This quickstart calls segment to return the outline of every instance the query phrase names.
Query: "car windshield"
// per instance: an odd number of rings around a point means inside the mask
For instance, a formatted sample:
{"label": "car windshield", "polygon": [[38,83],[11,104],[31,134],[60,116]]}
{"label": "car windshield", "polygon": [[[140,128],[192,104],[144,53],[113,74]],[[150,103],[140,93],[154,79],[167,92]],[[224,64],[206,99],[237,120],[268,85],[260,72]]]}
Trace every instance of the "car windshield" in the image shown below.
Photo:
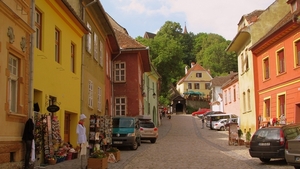
{"label": "car windshield", "polygon": [[141,127],[146,128],[153,128],[156,126],[151,122],[141,122],[140,125]]}
{"label": "car windshield", "polygon": [[121,119],[113,119],[113,128],[129,128],[134,127],[134,119],[125,119],[119,118]]}
{"label": "car windshield", "polygon": [[266,139],[274,140],[276,139],[280,139],[280,131],[279,133],[278,129],[263,129],[259,130],[254,134],[253,139],[261,140]]}

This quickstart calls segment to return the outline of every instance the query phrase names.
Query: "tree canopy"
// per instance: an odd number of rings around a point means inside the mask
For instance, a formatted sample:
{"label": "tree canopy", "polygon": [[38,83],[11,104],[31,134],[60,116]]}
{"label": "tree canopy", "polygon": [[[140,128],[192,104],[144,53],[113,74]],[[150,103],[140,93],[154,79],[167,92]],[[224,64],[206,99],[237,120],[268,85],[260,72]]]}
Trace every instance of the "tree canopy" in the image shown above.
{"label": "tree canopy", "polygon": [[164,24],[153,39],[146,39],[140,36],[135,39],[150,48],[150,58],[152,63],[162,78],[162,85],[160,102],[166,101],[163,99],[168,97],[168,92],[171,86],[176,86],[176,84],[184,75],[185,66],[190,64],[192,62],[196,62],[207,70],[209,69],[213,77],[238,70],[237,63],[237,56],[233,53],[229,53],[225,51],[230,42],[219,35],[211,33],[199,33],[195,35],[191,32],[186,34],[182,33],[182,29],[180,24],[175,22],[167,21]]}

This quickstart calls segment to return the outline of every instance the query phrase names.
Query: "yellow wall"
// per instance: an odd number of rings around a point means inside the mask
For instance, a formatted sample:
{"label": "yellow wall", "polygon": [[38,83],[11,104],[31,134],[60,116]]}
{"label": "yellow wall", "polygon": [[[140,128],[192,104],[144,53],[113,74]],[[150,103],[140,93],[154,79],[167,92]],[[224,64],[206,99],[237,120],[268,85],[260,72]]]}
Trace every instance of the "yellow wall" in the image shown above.
{"label": "yellow wall", "polygon": [[[81,60],[82,50],[81,39],[84,33],[79,28],[72,19],[68,17],[64,10],[54,1],[50,1],[36,1],[36,6],[42,13],[42,50],[35,48],[34,55],[34,90],[35,88],[34,96],[34,101],[39,103],[41,113],[48,113],[47,109],[48,105],[49,96],[56,97],[57,101],[56,105],[60,107],[59,111],[55,113],[57,115],[60,122],[60,133],[63,139],[64,135],[64,116],[66,112],[71,113],[70,136],[71,144],[76,145],[77,136],[76,133],[76,125],[78,122],[78,115],[81,111],[80,107],[81,85]],[[57,63],[54,57],[55,45],[55,28],[59,29],[61,38],[60,45],[60,54],[61,62]],[[72,72],[70,67],[71,63],[70,56],[71,56],[70,49],[71,43],[75,44],[75,73]]]}

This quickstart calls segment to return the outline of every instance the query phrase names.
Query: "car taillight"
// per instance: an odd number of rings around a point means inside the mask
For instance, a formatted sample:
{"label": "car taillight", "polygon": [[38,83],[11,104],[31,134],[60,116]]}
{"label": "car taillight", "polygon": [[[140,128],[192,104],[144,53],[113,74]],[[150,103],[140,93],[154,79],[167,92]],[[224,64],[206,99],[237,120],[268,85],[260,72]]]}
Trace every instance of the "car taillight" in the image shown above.
{"label": "car taillight", "polygon": [[157,129],[155,126],[154,131],[158,131],[158,127]]}
{"label": "car taillight", "polygon": [[284,134],[282,130],[280,130],[280,144],[281,146],[284,145],[285,141]]}
{"label": "car taillight", "polygon": [[143,131],[143,129],[144,128],[140,127],[140,131]]}

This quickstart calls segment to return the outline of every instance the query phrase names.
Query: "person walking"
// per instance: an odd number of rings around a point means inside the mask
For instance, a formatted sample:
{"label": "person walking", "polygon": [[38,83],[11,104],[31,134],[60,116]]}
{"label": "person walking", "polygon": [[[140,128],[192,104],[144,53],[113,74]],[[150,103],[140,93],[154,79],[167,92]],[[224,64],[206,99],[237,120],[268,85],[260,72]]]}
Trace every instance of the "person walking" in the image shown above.
{"label": "person walking", "polygon": [[202,116],[202,129],[204,129],[204,125],[205,119],[204,121],[204,116]]}
{"label": "person walking", "polygon": [[[30,165],[30,158],[32,151],[31,153],[32,149],[32,144],[34,140],[34,123],[32,119],[30,118],[29,118],[26,123],[25,126],[23,134],[22,139],[25,143],[26,147],[25,158],[24,162],[25,161],[24,167],[25,169],[29,169]],[[32,158],[34,158],[33,156]]]}

